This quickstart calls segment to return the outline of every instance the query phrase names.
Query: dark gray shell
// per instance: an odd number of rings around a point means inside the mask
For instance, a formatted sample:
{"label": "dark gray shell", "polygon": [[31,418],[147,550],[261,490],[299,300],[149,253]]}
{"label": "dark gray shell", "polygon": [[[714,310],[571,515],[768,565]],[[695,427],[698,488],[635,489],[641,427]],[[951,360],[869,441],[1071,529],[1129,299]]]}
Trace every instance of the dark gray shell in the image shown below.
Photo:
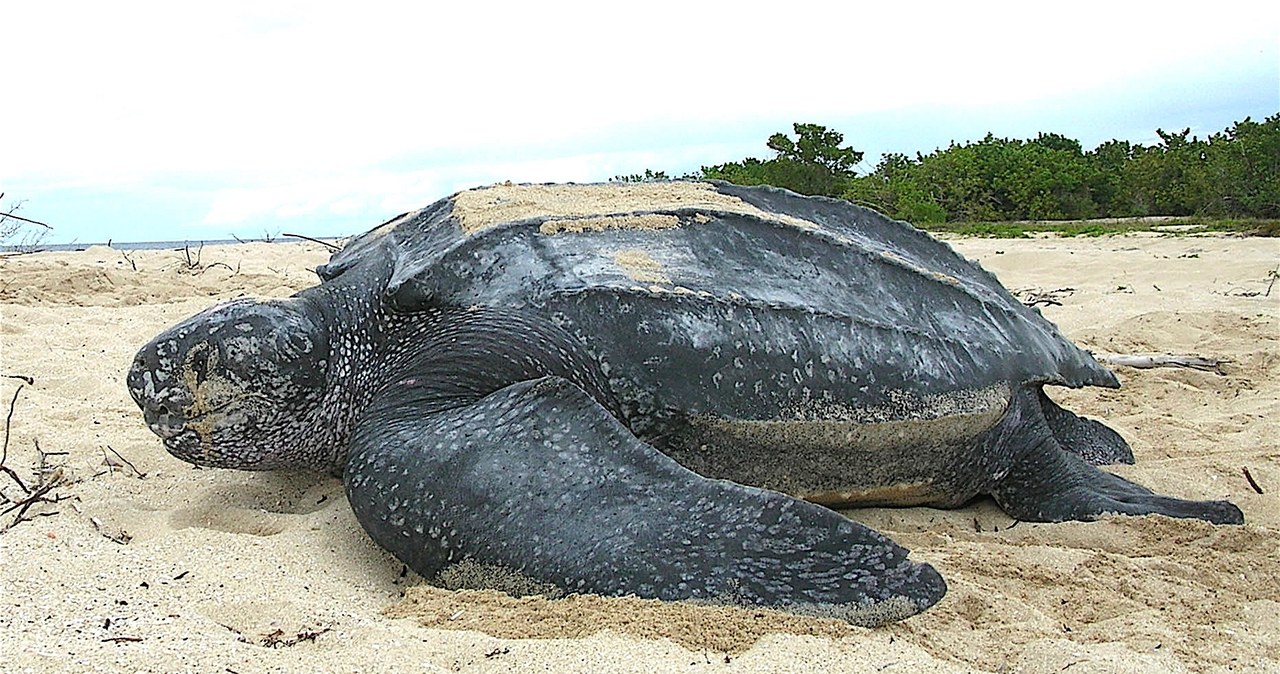
{"label": "dark gray shell", "polygon": [[1009,294],[990,273],[914,227],[841,200],[806,197],[775,188],[679,182],[633,184],[496,186],[457,194],[359,236],[318,271],[325,280],[393,263],[393,272],[367,280],[393,310],[408,312],[430,306],[487,306],[543,316],[576,336],[599,363],[616,393],[642,415],[665,409],[739,419],[857,419],[864,410],[877,409],[877,421],[918,414],[919,404],[899,404],[1029,383],[1119,386],[1112,373],[1062,336],[1052,324]]}

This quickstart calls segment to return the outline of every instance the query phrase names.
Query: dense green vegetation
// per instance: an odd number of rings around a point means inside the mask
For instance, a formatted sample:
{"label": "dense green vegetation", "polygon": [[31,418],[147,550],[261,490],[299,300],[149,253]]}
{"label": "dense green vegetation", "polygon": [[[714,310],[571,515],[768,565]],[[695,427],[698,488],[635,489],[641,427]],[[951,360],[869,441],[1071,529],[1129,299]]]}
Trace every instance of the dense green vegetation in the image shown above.
{"label": "dense green vegetation", "polygon": [[[686,178],[715,178],[739,184],[771,184],[805,194],[844,198],[932,229],[999,235],[1009,228],[1008,222],[1081,220],[1149,216],[1190,216],[1198,219],[1183,222],[1207,228],[1275,234],[1280,213],[1280,113],[1257,123],[1248,118],[1203,139],[1190,135],[1190,129],[1175,133],[1157,129],[1160,142],[1149,147],[1115,139],[1086,152],[1077,140],[1046,132],[1029,141],[988,136],[979,141],[959,144],[912,157],[896,153],[886,154],[868,174],[856,175],[855,167],[864,154],[845,145],[843,135],[818,124],[794,124],[795,138],[776,132],[765,143],[775,156],[764,160],[752,158],[703,168]],[[1082,234],[1150,228],[1153,223],[1140,221],[1131,223],[1075,223]],[[667,179],[666,173],[648,170],[644,174],[618,177],[630,181]],[[1015,230],[1064,229],[1063,225],[1022,222]]]}
{"label": "dense green vegetation", "polygon": [[1053,233],[1065,236],[1098,236],[1139,231],[1156,231],[1171,234],[1182,234],[1212,232],[1232,233],[1241,235],[1275,237],[1280,236],[1280,219],[1190,217],[1156,217],[1074,220],[1044,220],[953,222],[927,223],[918,225],[930,231],[952,233],[968,236],[1007,238],[1019,238],[1038,233]]}

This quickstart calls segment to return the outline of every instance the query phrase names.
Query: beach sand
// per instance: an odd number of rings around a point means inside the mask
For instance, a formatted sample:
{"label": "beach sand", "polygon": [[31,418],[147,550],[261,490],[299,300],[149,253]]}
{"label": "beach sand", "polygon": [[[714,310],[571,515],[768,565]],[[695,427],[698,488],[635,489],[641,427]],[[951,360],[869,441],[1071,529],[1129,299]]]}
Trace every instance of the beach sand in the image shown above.
{"label": "beach sand", "polygon": [[[328,258],[323,248],[311,243],[205,247],[196,266],[180,251],[123,252],[99,246],[82,252],[32,254],[0,260],[0,375],[27,375],[35,382],[0,378],[0,403],[6,407],[17,391],[4,463],[29,486],[56,480],[45,502],[0,535],[0,665],[4,672],[527,671],[944,672],[1278,672],[1280,667],[1280,286],[1270,290],[1268,274],[1280,264],[1280,241],[1210,236],[1135,235],[1103,238],[950,241],[1016,291],[1059,291],[1042,312],[1074,340],[1096,352],[1194,354],[1226,359],[1222,374],[1186,369],[1118,369],[1123,389],[1051,392],[1070,409],[1104,419],[1132,442],[1139,463],[1113,470],[1164,493],[1190,498],[1229,498],[1246,512],[1245,526],[1220,526],[1156,517],[1112,517],[1096,523],[1035,524],[1015,522],[987,500],[951,512],[923,508],[850,510],[846,515],[883,531],[943,572],[951,589],[937,607],[900,623],[872,630],[766,612],[671,605],[628,599],[516,600],[491,592],[453,593],[431,588],[368,540],[348,509],[339,480],[328,477],[195,469],[165,454],[125,391],[124,374],[137,348],[162,329],[216,301],[243,295],[284,296],[316,282],[311,269]],[[8,476],[0,475],[4,497],[24,496]]]}

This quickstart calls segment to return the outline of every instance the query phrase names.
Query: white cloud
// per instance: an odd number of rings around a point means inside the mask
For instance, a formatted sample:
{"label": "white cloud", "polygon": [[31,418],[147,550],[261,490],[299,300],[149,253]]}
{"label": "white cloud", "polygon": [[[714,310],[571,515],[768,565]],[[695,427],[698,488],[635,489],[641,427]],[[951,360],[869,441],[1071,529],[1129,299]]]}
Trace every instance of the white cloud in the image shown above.
{"label": "white cloud", "polygon": [[4,112],[30,131],[13,157],[49,171],[161,171],[170,167],[288,169],[338,162],[361,165],[396,151],[559,142],[652,119],[689,120],[850,112],[931,102],[966,104],[1034,98],[1137,74],[1198,54],[1214,54],[1233,44],[1275,35],[1258,21],[1237,22],[1230,30],[1205,31],[1205,21],[1111,3],[1104,12],[1074,3],[1054,9],[1026,3],[980,9],[948,2],[931,10],[840,7],[825,3],[720,7],[693,3],[647,3],[609,8],[585,3],[440,3],[295,5],[265,11],[255,3],[89,3],[27,3],[8,11],[4,61],[27,64],[6,74],[7,85],[27,102]]}
{"label": "white cloud", "polygon": [[564,156],[523,158],[518,160],[497,159],[402,171],[367,170],[281,181],[265,180],[251,187],[216,190],[210,193],[211,208],[201,224],[231,227],[255,223],[334,215],[351,216],[354,222],[363,222],[360,217],[386,216],[420,207],[437,199],[462,189],[509,180],[515,182],[591,182],[629,173],[637,173],[648,167],[672,165],[696,165],[697,157],[717,153],[718,146],[692,145],[683,147],[629,152],[586,153]]}
{"label": "white cloud", "polygon": [[[174,173],[199,173],[236,181],[243,188],[218,194],[206,222],[229,223],[255,217],[332,210],[351,212],[410,193],[452,191],[461,181],[499,179],[589,179],[673,163],[669,154],[620,169],[611,168],[646,150],[677,148],[695,130],[769,127],[928,104],[944,115],[952,108],[1012,105],[1089,92],[1122,90],[1131,83],[1164,76],[1211,77],[1246,60],[1275,59],[1280,10],[1246,2],[1220,2],[1190,15],[1167,3],[897,3],[697,3],[499,2],[477,3],[262,3],[257,0],[199,4],[164,2],[28,2],[5,8],[4,64],[8,101],[0,110],[5,139],[0,156],[0,179],[107,187],[154,182]],[[714,142],[760,142],[753,131],[750,139],[715,137]],[[442,158],[425,167],[423,157]]]}

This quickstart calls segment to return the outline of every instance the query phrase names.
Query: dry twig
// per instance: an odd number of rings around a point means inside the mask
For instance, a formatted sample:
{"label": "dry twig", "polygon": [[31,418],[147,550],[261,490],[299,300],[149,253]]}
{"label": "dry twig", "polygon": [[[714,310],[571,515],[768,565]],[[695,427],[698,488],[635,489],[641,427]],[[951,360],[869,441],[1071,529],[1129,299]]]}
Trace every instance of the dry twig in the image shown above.
{"label": "dry twig", "polygon": [[104,457],[103,462],[107,467],[108,473],[123,469],[127,467],[134,475],[140,479],[146,477],[146,474],[137,469],[129,460],[124,457],[116,450],[107,444],[103,450]]}
{"label": "dry twig", "polygon": [[1257,482],[1247,467],[1242,467],[1242,473],[1253,490],[1259,495],[1263,495],[1264,491]]}
{"label": "dry twig", "polygon": [[317,637],[330,631],[332,628],[322,628],[315,630],[304,628],[292,635],[287,635],[283,630],[278,628],[266,633],[260,634],[256,637],[250,637],[240,630],[222,623],[222,626],[236,633],[240,642],[271,648],[292,647],[304,641],[314,641]]}
{"label": "dry twig", "polygon": [[[23,205],[24,201],[19,201],[0,214],[0,243],[8,243],[15,237],[19,237],[16,243],[6,245],[10,250],[0,254],[0,258],[6,258],[29,253],[37,252],[40,248],[40,243],[44,236],[54,229],[51,225],[35,220],[14,214]],[[33,224],[45,229],[34,233],[23,233],[24,224]],[[0,191],[0,199],[4,198],[4,193]]]}
{"label": "dry twig", "polygon": [[183,266],[180,271],[185,271],[195,274],[204,272],[215,267],[222,267],[237,275],[240,271],[239,264],[233,269],[229,264],[222,262],[216,262],[205,264],[201,260],[204,243],[202,240],[197,248],[193,256],[189,243],[185,243],[182,250],[183,254]]}
{"label": "dry twig", "polygon": [[[0,470],[9,475],[14,482],[21,488],[24,493],[29,495],[31,491],[14,471],[6,465],[8,448],[10,437],[10,430],[13,416],[17,400],[24,385],[20,384],[15,391],[9,404],[5,422],[5,427],[3,439],[3,445],[0,449]],[[9,501],[6,496],[5,501]]]}
{"label": "dry twig", "polygon": [[[50,466],[47,462],[47,457],[55,453],[46,453],[41,450],[38,440],[33,440],[36,450],[40,456],[40,462],[37,471],[37,483],[33,488],[28,486],[14,470],[6,465],[11,426],[17,400],[24,385],[19,385],[10,402],[6,416],[3,444],[0,448],[0,471],[7,475],[23,491],[23,497],[15,500],[0,493],[0,503],[9,506],[0,512],[1,517],[17,511],[13,521],[0,528],[0,532],[6,531],[21,522],[31,518],[27,516],[31,508],[40,503],[56,503],[63,498],[58,495],[48,495],[55,489],[65,483],[65,477],[61,466]],[[26,381],[31,378],[18,376]]]}
{"label": "dry twig", "polygon": [[282,233],[281,236],[296,238],[315,243],[324,246],[333,252],[337,252],[341,250],[340,246],[314,238],[302,235],[290,233]]}
{"label": "dry twig", "polygon": [[49,496],[50,492],[64,484],[64,474],[60,466],[47,475],[42,475],[40,482],[26,497],[12,503],[4,510],[0,512],[1,517],[17,510],[17,514],[12,522],[0,529],[0,533],[10,529],[23,521],[31,519],[28,515],[28,511],[38,503],[57,503],[64,498],[60,495]]}
{"label": "dry twig", "polygon": [[0,465],[4,464],[7,457],[7,452],[10,436],[10,428],[17,400],[24,386],[20,384],[14,393],[9,404],[5,422],[5,429],[2,449],[0,449]]}
{"label": "dry twig", "polygon": [[184,252],[185,268],[190,271],[202,269],[201,258],[204,243],[201,241],[198,247],[193,258],[190,248],[189,243],[184,243],[183,254]]}
{"label": "dry twig", "polygon": [[[13,219],[43,227],[52,231],[53,227],[45,223],[17,215],[11,212],[2,214],[4,218]],[[0,197],[4,197],[2,193],[0,193]]]}

